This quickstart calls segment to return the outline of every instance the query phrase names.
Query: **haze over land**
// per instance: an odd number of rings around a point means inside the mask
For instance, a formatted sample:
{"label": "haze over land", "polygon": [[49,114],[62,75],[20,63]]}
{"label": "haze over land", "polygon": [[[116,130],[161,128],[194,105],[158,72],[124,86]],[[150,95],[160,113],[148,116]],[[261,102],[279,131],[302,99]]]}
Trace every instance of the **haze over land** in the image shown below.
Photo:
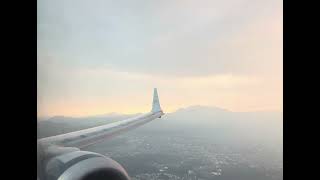
{"label": "haze over land", "polygon": [[[192,179],[196,178],[200,179],[253,180],[282,180],[282,128],[283,124],[281,112],[233,112],[214,107],[196,106],[184,108],[172,113],[168,113],[161,118],[148,123],[143,126],[115,137],[90,146],[84,149],[103,154],[114,159],[122,164],[126,168],[133,179],[168,179],[172,180],[177,179]],[[44,137],[68,132],[113,122],[133,116],[134,115],[108,114],[104,115],[80,118],[62,117],[64,116],[53,117],[48,120],[38,121],[38,137]]]}
{"label": "haze over land", "polygon": [[[243,140],[250,138],[252,139],[257,138],[262,138],[272,140],[275,142],[282,142],[282,112],[234,112],[215,107],[199,106],[191,106],[186,108],[182,108],[174,112],[165,114],[164,118],[155,120],[152,124],[158,123],[166,126],[161,129],[161,131],[164,135],[166,132],[175,133],[180,133],[186,131],[191,131],[199,133],[199,135],[205,132],[220,132],[226,135],[229,134],[229,137],[246,137]],[[116,113],[105,114],[78,118],[62,116],[57,116],[44,120],[38,121],[38,125],[39,137],[43,137],[60,134],[95,126],[114,122],[139,115],[138,114],[124,115]],[[148,130],[153,131],[153,128],[158,129],[158,126],[153,126],[146,124]]]}

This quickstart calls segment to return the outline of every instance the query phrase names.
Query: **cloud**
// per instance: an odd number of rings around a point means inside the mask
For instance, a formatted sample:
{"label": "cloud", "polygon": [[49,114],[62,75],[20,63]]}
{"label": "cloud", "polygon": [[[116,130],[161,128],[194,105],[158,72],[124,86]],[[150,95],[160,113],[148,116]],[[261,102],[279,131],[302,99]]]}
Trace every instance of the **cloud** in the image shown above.
{"label": "cloud", "polygon": [[168,109],[174,109],[180,106],[199,104],[204,105],[214,105],[228,108],[233,110],[258,109],[281,109],[282,97],[282,2],[277,0],[230,0],[226,1],[210,0],[193,1],[189,0],[170,0],[158,1],[140,0],[136,1],[122,0],[94,0],[90,1],[84,0],[64,1],[38,0],[38,48],[38,101],[39,113],[46,114],[61,114],[102,113],[114,111],[125,112],[148,108],[151,94],[150,89],[157,87],[161,90],[160,94]]}
{"label": "cloud", "polygon": [[[236,73],[241,74],[250,73],[257,68],[258,73],[261,68],[259,64],[268,64],[274,61],[280,61],[279,56],[274,60],[274,56],[278,49],[260,49],[256,46],[278,46],[278,37],[269,36],[270,31],[255,31],[254,26],[259,25],[271,30],[268,26],[274,21],[278,22],[276,18],[281,14],[281,1],[217,1],[137,1],[133,3],[129,1],[74,1],[47,1],[41,0],[39,9],[38,32],[39,51],[47,51],[51,54],[65,57],[63,61],[69,65],[113,68],[120,71],[140,72],[168,76],[181,76],[208,75],[228,73]],[[242,36],[242,40],[235,45],[233,40]],[[251,37],[254,33],[256,41]]]}

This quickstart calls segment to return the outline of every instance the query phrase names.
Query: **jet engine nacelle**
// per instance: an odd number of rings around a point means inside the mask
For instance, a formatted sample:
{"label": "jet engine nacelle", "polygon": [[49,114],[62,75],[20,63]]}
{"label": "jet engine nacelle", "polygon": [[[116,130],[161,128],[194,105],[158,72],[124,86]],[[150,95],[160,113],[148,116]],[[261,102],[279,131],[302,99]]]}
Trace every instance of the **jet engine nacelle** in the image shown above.
{"label": "jet engine nacelle", "polygon": [[112,179],[121,180],[129,180],[130,178],[124,168],[120,164],[113,160],[100,154],[84,151],[74,151],[54,157],[48,160],[45,167],[45,172],[46,180],[92,180],[90,179],[99,180],[114,180]]}

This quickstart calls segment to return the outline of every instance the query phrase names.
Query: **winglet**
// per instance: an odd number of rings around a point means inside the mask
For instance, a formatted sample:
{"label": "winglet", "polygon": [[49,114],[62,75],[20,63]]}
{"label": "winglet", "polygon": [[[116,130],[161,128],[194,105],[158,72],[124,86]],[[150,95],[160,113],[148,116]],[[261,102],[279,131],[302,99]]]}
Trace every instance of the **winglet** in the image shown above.
{"label": "winglet", "polygon": [[162,112],[162,110],[160,106],[159,98],[158,97],[157,88],[154,88],[153,99],[152,108],[151,112]]}

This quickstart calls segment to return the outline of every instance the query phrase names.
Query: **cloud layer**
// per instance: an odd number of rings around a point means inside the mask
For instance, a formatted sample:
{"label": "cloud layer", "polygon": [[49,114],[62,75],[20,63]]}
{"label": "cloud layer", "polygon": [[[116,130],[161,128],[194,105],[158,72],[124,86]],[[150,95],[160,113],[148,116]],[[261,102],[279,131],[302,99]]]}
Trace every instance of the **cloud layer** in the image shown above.
{"label": "cloud layer", "polygon": [[[128,108],[136,103],[133,97],[145,96],[154,85],[161,89],[160,93],[169,93],[173,94],[166,103],[173,107],[189,104],[196,104],[219,105],[236,110],[247,109],[282,109],[282,2],[274,0],[268,1],[259,0],[197,1],[182,1],[176,0],[154,1],[144,0],[132,1],[124,0],[110,1],[94,0],[58,1],[38,0],[38,114],[54,114],[61,113],[78,114],[89,106],[97,110],[88,110],[87,114],[109,109],[104,111],[133,111],[135,108]],[[141,110],[148,105],[139,104],[137,109]],[[182,95],[180,100],[178,94],[189,96],[186,101]],[[245,108],[239,108],[238,101],[242,103]],[[77,109],[72,113],[66,109]],[[117,104],[110,108],[112,103]]]}

